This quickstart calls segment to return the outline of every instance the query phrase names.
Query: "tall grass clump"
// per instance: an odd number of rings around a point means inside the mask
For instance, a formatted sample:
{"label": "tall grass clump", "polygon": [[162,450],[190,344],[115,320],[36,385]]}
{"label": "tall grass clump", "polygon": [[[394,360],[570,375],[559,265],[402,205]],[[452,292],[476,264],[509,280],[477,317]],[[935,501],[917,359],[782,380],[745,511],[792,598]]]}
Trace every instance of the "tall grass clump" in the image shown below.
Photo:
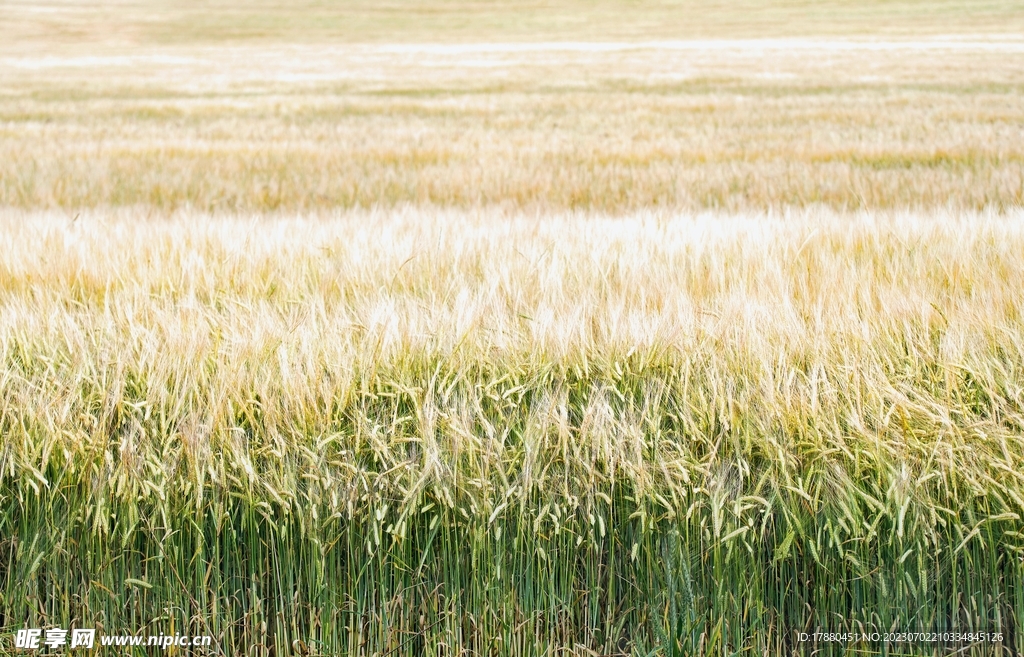
{"label": "tall grass clump", "polygon": [[[0,224],[0,628],[92,626],[106,632],[210,634],[221,654],[306,655],[785,654],[812,650],[795,639],[800,631],[985,630],[1004,632],[1004,646],[974,646],[962,654],[995,654],[1018,646],[1024,601],[1024,226],[1016,216],[802,214],[784,217],[545,217],[409,209],[323,218],[249,219],[182,215],[166,219],[6,214]],[[900,655],[933,649],[858,642],[846,648]]]}

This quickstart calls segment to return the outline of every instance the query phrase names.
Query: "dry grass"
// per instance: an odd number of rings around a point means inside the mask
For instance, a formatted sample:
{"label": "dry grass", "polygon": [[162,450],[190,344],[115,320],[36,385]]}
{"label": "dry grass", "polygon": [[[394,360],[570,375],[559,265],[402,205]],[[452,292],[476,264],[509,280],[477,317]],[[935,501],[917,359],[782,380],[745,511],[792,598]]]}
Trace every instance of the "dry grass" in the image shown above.
{"label": "dry grass", "polygon": [[0,78],[0,203],[21,208],[63,208],[72,214],[82,208],[129,206],[164,212],[182,208],[218,212],[298,211],[405,204],[626,212],[652,207],[738,211],[822,205],[837,210],[901,208],[1007,208],[1020,206],[1024,192],[1024,41],[914,41],[874,43],[785,40],[775,42],[679,43],[598,50],[548,45],[524,50],[520,47],[263,46],[148,48],[91,58],[78,56],[7,56]]}
{"label": "dry grass", "polygon": [[[208,219],[190,216],[148,221],[90,215],[72,222],[59,216],[6,214],[0,234],[0,292],[4,362],[8,364],[6,393],[20,395],[4,408],[56,441],[78,420],[76,390],[125,390],[133,379],[145,407],[171,409],[163,433],[202,424],[209,435],[231,430],[227,407],[258,398],[280,428],[299,420],[329,424],[318,406],[349,398],[358,371],[384,371],[437,357],[453,368],[586,367],[590,358],[606,364],[648,353],[650,358],[688,361],[694,350],[710,350],[715,381],[749,382],[781,366],[824,375],[855,367],[864,390],[893,393],[893,355],[907,348],[957,379],[956,368],[984,371],[984,379],[1007,377],[997,388],[1015,404],[1015,371],[996,371],[995,353],[1014,364],[1021,335],[1024,233],[1018,216],[824,215],[676,218],[648,214],[616,219],[551,215],[532,217],[408,210],[317,219]],[[105,403],[89,435],[105,441],[118,401],[117,395]],[[755,385],[749,394],[774,394]],[[196,405],[177,406],[194,395]]]}
{"label": "dry grass", "polygon": [[232,43],[349,43],[627,40],[803,36],[925,36],[954,34],[1018,35],[1024,32],[1024,5],[1018,0],[959,2],[948,0],[728,0],[649,0],[639,4],[625,0],[574,0],[515,2],[508,0],[433,0],[424,3],[413,0],[347,0],[343,2],[260,0],[241,3],[236,0],[114,0],[86,4],[65,0],[4,0],[0,17],[0,32],[7,49],[63,49],[151,45],[194,45]]}

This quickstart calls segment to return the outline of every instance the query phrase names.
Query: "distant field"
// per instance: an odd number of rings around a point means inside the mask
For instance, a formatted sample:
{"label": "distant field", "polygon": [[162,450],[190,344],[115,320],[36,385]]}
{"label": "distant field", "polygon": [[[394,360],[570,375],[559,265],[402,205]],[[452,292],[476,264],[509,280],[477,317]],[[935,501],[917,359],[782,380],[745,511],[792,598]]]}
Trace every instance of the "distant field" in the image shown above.
{"label": "distant field", "polygon": [[[947,642],[950,654],[997,655],[1021,648],[1024,584],[1024,3],[766,2],[729,3],[44,3],[0,2],[0,655],[20,628],[90,627],[111,633],[211,635],[215,654],[255,657],[326,656],[728,655],[851,654],[840,647],[798,643],[800,631],[996,631],[1000,642]],[[933,655],[937,646],[857,639],[855,654]]]}
{"label": "distant field", "polygon": [[318,0],[241,2],[237,0],[189,1],[118,0],[89,4],[63,0],[39,2],[3,0],[0,27],[8,48],[30,45],[59,49],[103,45],[199,45],[229,42],[348,43],[527,41],[582,41],[810,36],[905,36],[1024,34],[1024,3],[1019,1],[837,0],[748,0],[707,2],[696,0],[577,0],[513,2],[509,0],[432,0],[428,3],[409,0],[325,2]]}
{"label": "distant field", "polygon": [[[9,4],[0,25],[17,37],[0,48],[0,206],[67,209],[132,206],[164,212],[180,208],[217,212],[301,211],[403,204],[619,212],[646,208],[742,210],[818,206],[839,210],[883,208],[1006,208],[1020,206],[1024,191],[1024,38],[1010,32],[1024,11],[1009,3],[971,9],[901,3],[729,7],[698,10],[690,5],[654,5],[635,11],[598,3],[589,9],[529,7],[515,14],[547,26],[524,34],[507,5],[431,6],[437,21],[463,32],[458,38],[427,20],[394,21],[366,5],[288,11],[268,5],[266,14],[233,8],[108,7],[103,10]],[[237,14],[272,25],[259,42],[236,38],[228,17]],[[91,27],[69,35],[45,25],[57,20],[109,27],[112,41],[103,41]],[[596,32],[575,31],[552,17],[560,11],[594,23]],[[348,33],[349,21],[318,23],[318,11],[369,23]],[[298,20],[321,25],[300,39],[290,26]],[[171,40],[148,34],[180,20]],[[609,16],[618,17],[622,33],[608,26]],[[657,19],[659,32],[638,27]]]}

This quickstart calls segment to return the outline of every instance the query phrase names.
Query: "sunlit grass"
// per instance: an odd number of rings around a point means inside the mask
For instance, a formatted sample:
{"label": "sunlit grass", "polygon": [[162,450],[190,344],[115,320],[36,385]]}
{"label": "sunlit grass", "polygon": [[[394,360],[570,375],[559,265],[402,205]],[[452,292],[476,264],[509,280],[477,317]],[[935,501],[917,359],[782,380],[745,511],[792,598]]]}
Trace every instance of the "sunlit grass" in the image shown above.
{"label": "sunlit grass", "polygon": [[13,56],[0,81],[11,93],[0,96],[0,205],[78,211],[84,208],[135,207],[148,212],[288,212],[415,205],[620,213],[648,209],[760,211],[771,208],[1003,210],[1020,206],[1024,194],[1024,45],[1018,41],[972,40],[868,42],[819,40],[620,46],[604,51],[597,45],[487,44],[450,49],[435,45],[150,48],[96,58]]}
{"label": "sunlit grass", "polygon": [[214,635],[225,652],[310,649],[321,654],[547,654],[559,646],[600,653],[786,653],[801,628],[1013,628],[1022,614],[1024,367],[1022,308],[1024,230],[1018,216],[875,214],[679,218],[644,214],[621,218],[408,210],[322,218],[235,219],[187,215],[157,220],[88,214],[77,219],[7,213],[0,231],[0,346],[2,397],[0,612],[9,624],[95,626],[136,632],[154,622]]}
{"label": "sunlit grass", "polygon": [[[31,627],[95,628],[101,633],[212,635],[218,655],[272,656],[785,655],[814,650],[795,643],[798,631],[997,630],[1018,649],[1024,605],[1024,113],[1024,8],[1013,2],[743,0],[739,2],[276,2],[118,0],[92,4],[11,0],[0,5],[0,654],[15,630]],[[855,654],[935,654],[935,646],[858,643]],[[957,654],[1005,654],[985,644]]]}
{"label": "sunlit grass", "polygon": [[696,0],[650,0],[641,4],[624,0],[562,0],[555,2],[436,0],[425,2],[411,0],[324,2],[316,0],[254,0],[240,4],[237,0],[115,0],[86,4],[57,0],[6,0],[0,19],[0,29],[8,47],[23,49],[85,46],[91,48],[135,46],[151,44],[198,46],[229,43],[294,43],[303,44],[515,41],[520,42],[814,36],[927,36],[955,34],[1019,34],[1024,32],[1024,11],[1018,1],[958,2],[947,0],[735,0],[709,3]]}

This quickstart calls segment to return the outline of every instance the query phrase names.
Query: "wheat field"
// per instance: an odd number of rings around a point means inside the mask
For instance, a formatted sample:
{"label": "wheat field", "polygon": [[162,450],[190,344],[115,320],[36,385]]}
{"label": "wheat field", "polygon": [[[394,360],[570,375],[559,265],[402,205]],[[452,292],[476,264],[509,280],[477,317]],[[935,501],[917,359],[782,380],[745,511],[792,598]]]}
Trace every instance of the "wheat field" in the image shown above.
{"label": "wheat field", "polygon": [[[1003,655],[1020,651],[1024,595],[1024,6],[1011,2],[922,2],[540,3],[178,3],[129,0],[99,4],[0,2],[0,654],[12,653],[17,629],[86,627],[109,633],[211,635],[213,647],[197,654],[300,656],[952,654]],[[812,632],[1000,632],[1001,642],[801,644],[798,634]]]}
{"label": "wheat field", "polygon": [[962,38],[925,36],[909,39],[792,37],[595,43],[373,44],[206,44],[113,48],[89,56],[75,51],[36,53],[28,45],[0,55],[0,204],[25,210],[136,207],[144,214],[189,210],[212,213],[314,212],[407,205],[620,214],[656,208],[683,211],[759,212],[817,205],[834,211],[923,208],[976,210],[1017,208],[1024,197],[1024,38],[1005,36]]}

